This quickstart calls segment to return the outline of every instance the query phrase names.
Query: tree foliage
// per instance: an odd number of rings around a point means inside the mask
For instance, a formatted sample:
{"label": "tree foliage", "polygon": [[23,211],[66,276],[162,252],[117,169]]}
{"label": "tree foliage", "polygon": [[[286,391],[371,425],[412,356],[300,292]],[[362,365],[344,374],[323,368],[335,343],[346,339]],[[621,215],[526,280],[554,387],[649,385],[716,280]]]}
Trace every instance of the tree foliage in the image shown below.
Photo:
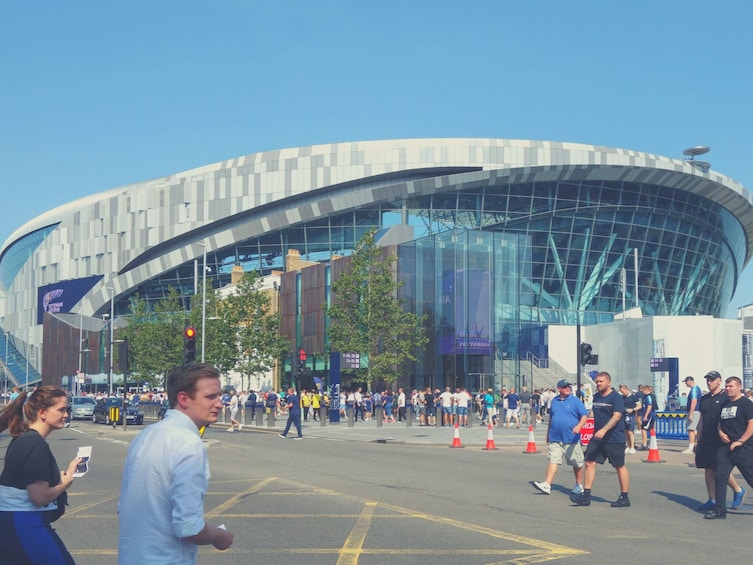
{"label": "tree foliage", "polygon": [[[173,288],[169,288],[167,297],[154,305],[154,309],[150,310],[146,301],[137,296],[130,301],[129,325],[118,333],[118,339],[126,338],[128,342],[130,369],[129,380],[146,383],[151,386],[160,386],[165,374],[183,362],[183,331],[186,318],[178,292]],[[123,365],[122,360],[118,359],[119,366]]]}
{"label": "tree foliage", "polygon": [[[280,318],[278,313],[271,313],[271,300],[267,293],[260,290],[260,278],[258,273],[247,273],[229,297],[221,298],[219,292],[211,286],[212,280],[206,280],[204,323],[204,359],[218,368],[224,376],[235,370],[245,377],[269,371],[290,347],[287,340],[279,334]],[[164,386],[163,377],[174,367],[184,362],[184,343],[183,332],[186,324],[196,328],[196,360],[201,361],[202,323],[202,290],[190,299],[191,309],[186,311],[176,290],[170,287],[167,297],[150,308],[146,301],[137,296],[131,300],[128,326],[118,332],[118,338],[128,338],[131,380],[153,386]]]}
{"label": "tree foliage", "polygon": [[236,292],[224,299],[219,305],[218,317],[227,321],[236,333],[236,362],[234,368],[243,375],[248,377],[269,371],[274,367],[275,361],[283,357],[290,347],[288,340],[280,334],[280,314],[271,312],[271,300],[269,294],[260,290],[261,278],[257,272],[248,272],[236,286]]}
{"label": "tree foliage", "polygon": [[370,388],[373,382],[381,381],[391,384],[396,382],[398,368],[408,361],[416,361],[418,350],[428,342],[423,327],[423,318],[405,310],[396,293],[401,285],[392,272],[392,265],[396,259],[393,255],[385,255],[375,242],[375,230],[371,230],[359,241],[350,259],[350,268],[341,274],[338,280],[332,283],[332,304],[326,310],[330,319],[329,336],[331,349],[335,351],[357,353],[368,360],[368,368],[356,370],[358,378],[364,380]]}

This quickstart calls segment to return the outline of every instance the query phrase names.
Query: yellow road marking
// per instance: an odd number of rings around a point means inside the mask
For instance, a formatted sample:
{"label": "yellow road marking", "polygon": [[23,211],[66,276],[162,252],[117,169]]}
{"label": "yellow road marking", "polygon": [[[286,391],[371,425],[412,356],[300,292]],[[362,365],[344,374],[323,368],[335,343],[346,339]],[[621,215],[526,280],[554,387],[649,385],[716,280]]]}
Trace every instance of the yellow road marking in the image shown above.
{"label": "yellow road marking", "polygon": [[206,513],[206,517],[211,518],[216,517],[224,511],[230,508],[247,496],[258,491],[276,479],[274,478],[267,478],[252,486],[246,490],[233,496],[225,502],[219,505],[209,512]]}
{"label": "yellow road marking", "polygon": [[376,502],[366,502],[362,512],[344,543],[340,551],[337,565],[356,565],[358,562],[358,558],[361,553],[364,540],[371,526],[374,510],[376,506]]}
{"label": "yellow road marking", "polygon": [[103,499],[99,499],[93,502],[79,506],[77,506],[70,510],[66,510],[66,512],[63,517],[74,515],[82,512],[89,509],[111,501],[119,497],[116,495]]}
{"label": "yellow road marking", "polygon": [[[232,491],[207,493],[231,497],[205,514],[208,518],[241,519],[290,519],[330,518],[355,519],[355,524],[341,547],[321,548],[312,547],[300,548],[270,548],[228,549],[225,553],[241,556],[249,556],[261,554],[320,555],[338,555],[337,565],[358,565],[360,556],[403,556],[426,557],[446,555],[459,555],[497,558],[490,565],[542,563],[567,557],[588,554],[586,551],[459,521],[398,506],[366,500],[332,490],[270,476],[258,481],[242,492]],[[395,520],[417,519],[467,531],[497,539],[524,545],[529,548],[460,548],[456,549],[398,548],[375,548],[363,547],[369,532],[375,522]],[[266,496],[294,495],[298,496],[307,494],[332,495],[352,500],[363,506],[362,513],[331,513],[233,513],[227,512],[251,494]],[[83,513],[92,508],[116,499],[117,495],[77,507],[66,514],[72,519],[117,519],[117,514],[99,514]],[[70,549],[71,553],[78,556],[117,555],[117,549]],[[200,548],[200,553],[220,553],[212,548]],[[248,483],[254,480],[224,481],[228,484]],[[274,483],[278,483],[268,490],[260,491]]]}

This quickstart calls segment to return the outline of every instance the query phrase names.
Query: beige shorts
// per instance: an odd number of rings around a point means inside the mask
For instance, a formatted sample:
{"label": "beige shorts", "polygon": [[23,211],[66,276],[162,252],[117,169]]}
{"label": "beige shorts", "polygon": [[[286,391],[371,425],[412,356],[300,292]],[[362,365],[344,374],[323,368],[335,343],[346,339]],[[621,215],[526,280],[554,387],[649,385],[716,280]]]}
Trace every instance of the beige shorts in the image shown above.
{"label": "beige shorts", "polygon": [[582,468],[584,464],[584,453],[580,443],[566,444],[560,442],[548,443],[548,463],[560,465],[565,461],[569,465],[576,468]]}

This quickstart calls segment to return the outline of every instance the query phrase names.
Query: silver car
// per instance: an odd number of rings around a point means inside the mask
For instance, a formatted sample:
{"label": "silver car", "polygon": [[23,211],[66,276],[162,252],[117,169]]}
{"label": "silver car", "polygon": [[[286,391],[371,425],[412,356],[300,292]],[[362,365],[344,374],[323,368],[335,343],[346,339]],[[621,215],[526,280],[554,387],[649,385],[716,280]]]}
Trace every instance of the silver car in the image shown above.
{"label": "silver car", "polygon": [[73,396],[71,402],[71,420],[80,419],[91,419],[96,402],[92,397]]}

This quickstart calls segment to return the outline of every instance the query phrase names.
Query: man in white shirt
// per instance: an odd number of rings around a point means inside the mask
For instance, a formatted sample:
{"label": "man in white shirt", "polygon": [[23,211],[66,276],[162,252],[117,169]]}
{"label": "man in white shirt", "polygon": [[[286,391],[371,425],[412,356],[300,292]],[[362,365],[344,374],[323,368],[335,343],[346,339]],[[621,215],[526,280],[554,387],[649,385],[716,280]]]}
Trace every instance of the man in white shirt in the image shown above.
{"label": "man in white shirt", "polygon": [[358,416],[360,415],[362,421],[364,421],[364,407],[362,391],[361,387],[358,387],[354,394],[354,421],[358,421]]}
{"label": "man in white shirt", "polygon": [[453,395],[449,386],[439,395],[441,401],[442,411],[442,426],[449,426],[453,424],[452,417]]}
{"label": "man in white shirt", "polygon": [[458,387],[454,396],[453,402],[456,407],[457,422],[458,426],[467,427],[469,402],[470,402],[471,398],[470,394],[462,387]]}
{"label": "man in white shirt", "polygon": [[222,409],[220,374],[212,365],[204,363],[189,363],[173,370],[167,377],[167,388],[170,407],[163,419],[140,432],[131,444],[125,464],[118,508],[119,518],[119,564],[148,563],[152,565],[195,565],[198,545],[211,545],[220,550],[230,548],[234,535],[225,529],[205,523],[203,504],[210,476],[207,453],[199,434],[199,428],[217,421],[219,413]]}
{"label": "man in white shirt", "polygon": [[397,402],[398,410],[398,422],[407,420],[406,407],[406,396],[403,388],[398,388]]}

